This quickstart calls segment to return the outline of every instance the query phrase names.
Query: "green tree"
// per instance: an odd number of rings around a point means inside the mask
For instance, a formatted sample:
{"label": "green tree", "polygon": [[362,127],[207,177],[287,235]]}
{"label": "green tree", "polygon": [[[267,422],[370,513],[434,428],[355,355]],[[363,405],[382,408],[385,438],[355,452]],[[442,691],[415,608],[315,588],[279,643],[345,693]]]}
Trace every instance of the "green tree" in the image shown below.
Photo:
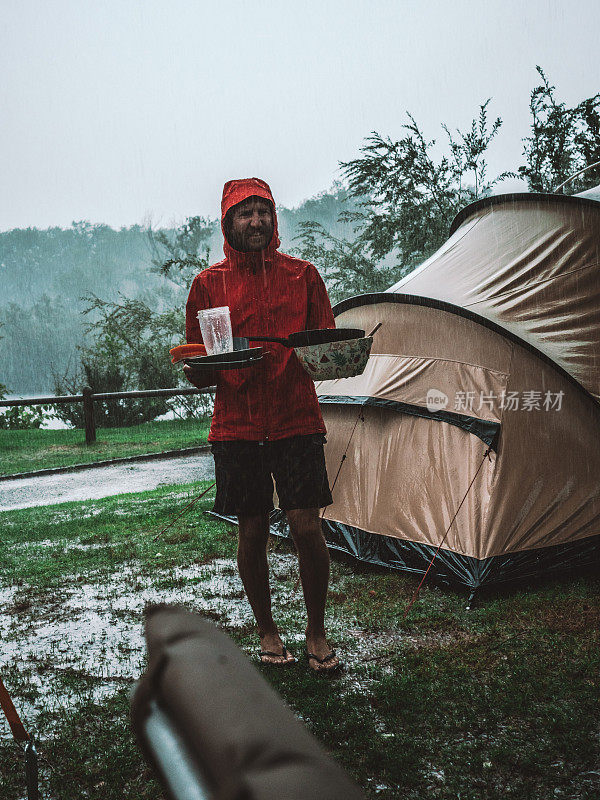
{"label": "green tree", "polygon": [[[5,399],[7,391],[8,391],[6,386],[2,383],[0,383],[0,400]],[[0,329],[5,326],[4,325],[4,324],[0,322]],[[4,337],[0,335],[0,341],[2,341]]]}
{"label": "green tree", "polygon": [[359,235],[374,257],[382,258],[393,252],[400,267],[413,267],[416,259],[435,251],[444,242],[452,217],[467,203],[489,194],[494,185],[513,173],[505,173],[487,182],[485,152],[503,124],[499,117],[489,126],[487,109],[489,100],[480,106],[479,113],[466,133],[457,130],[454,136],[446,125],[441,125],[447,136],[449,154],[437,159],[434,154],[435,139],[427,140],[413,117],[408,115],[410,122],[403,126],[407,134],[396,142],[373,132],[361,149],[361,157],[341,164],[344,177],[348,180],[350,193],[362,199],[363,214],[358,218],[363,224]]}
{"label": "green tree", "polygon": [[14,406],[4,409],[0,415],[0,429],[16,430],[33,429],[39,429],[49,417],[53,416],[51,406],[36,406],[29,408],[18,406]]}
{"label": "green tree", "polygon": [[450,222],[463,205],[489,193],[495,184],[512,174],[505,172],[490,182],[487,178],[486,152],[503,123],[499,117],[490,124],[488,117],[488,100],[480,106],[478,114],[467,131],[451,133],[447,126],[442,126],[447,138],[448,153],[439,158],[435,156],[436,139],[428,140],[413,117],[408,113],[409,122],[403,127],[407,134],[396,141],[374,132],[367,138],[358,158],[341,164],[342,172],[348,183],[349,194],[358,204],[358,210],[343,214],[342,218],[355,224],[356,238],[352,241],[332,237],[322,226],[312,222],[301,223],[298,253],[313,260],[323,273],[335,299],[355,293],[381,290],[411,271],[418,263],[432,253],[445,241]]}
{"label": "green tree", "polygon": [[[600,92],[571,108],[563,101],[559,102],[556,97],[556,89],[549,81],[542,68],[537,66],[537,70],[543,82],[534,88],[530,95],[531,135],[524,139],[525,165],[520,166],[518,172],[526,180],[532,192],[553,192],[570,176],[600,161]],[[588,170],[567,184],[562,191],[569,194],[579,192],[600,183],[600,165]]]}
{"label": "green tree", "polygon": [[[188,219],[174,231],[147,231],[152,257],[152,271],[162,277],[164,284],[158,292],[158,310],[143,299],[120,296],[117,300],[106,301],[88,293],[84,313],[92,318],[87,330],[94,343],[80,349],[81,369],[75,377],[55,377],[55,391],[60,394],[86,383],[96,392],[114,392],[183,386],[189,386],[180,369],[171,364],[168,350],[185,339],[185,301],[192,276],[208,266],[210,251],[207,244],[215,224],[199,217]],[[171,410],[182,416],[203,416],[210,408],[210,398],[201,395],[184,398],[152,398],[103,401],[96,403],[96,420],[100,427],[127,426],[149,421]],[[83,423],[81,406],[68,405],[57,408],[57,414],[79,427]]]}
{"label": "green tree", "polygon": [[187,292],[192,281],[196,274],[209,266],[210,260],[210,240],[215,231],[216,223],[204,217],[195,216],[187,218],[183,224],[173,230],[167,231],[163,230],[159,231],[148,230],[148,240],[152,255],[153,271],[172,282],[174,286]]}
{"label": "green tree", "polygon": [[[446,151],[440,158],[435,157],[436,141],[427,139],[410,113],[404,136],[397,140],[372,132],[361,149],[359,158],[340,164],[350,197],[360,206],[340,217],[355,224],[354,238],[335,237],[321,225],[310,221],[300,223],[298,254],[313,261],[321,270],[335,300],[354,294],[387,288],[436,251],[446,240],[449,226],[456,213],[467,204],[489,194],[495,185],[508,177],[524,177],[532,191],[551,192],[570,176],[600,161],[600,93],[571,108],[559,101],[543,70],[537,67],[542,83],[531,92],[531,135],[524,139],[526,164],[519,167],[518,172],[505,171],[493,180],[488,180],[486,154],[503,123],[498,116],[492,123],[488,118],[489,99],[480,106],[478,114],[465,132],[441,125],[446,135]],[[569,182],[563,191],[573,194],[600,183],[600,168],[598,164]]]}
{"label": "green tree", "polygon": [[[0,429],[18,430],[23,429],[40,428],[46,419],[50,416],[51,406],[39,406],[30,408],[15,406],[4,408],[0,413]],[[8,389],[4,384],[0,383],[0,400],[5,399]],[[5,337],[0,336],[0,341]],[[0,323],[0,328],[4,326]]]}
{"label": "green tree", "polygon": [[360,238],[350,239],[332,236],[319,222],[303,222],[299,224],[301,232],[296,238],[301,243],[295,250],[303,258],[315,264],[324,278],[332,302],[337,302],[347,297],[363,293],[367,291],[373,292],[384,291],[397,279],[398,271],[392,266],[386,266],[371,256],[365,244]]}
{"label": "green tree", "polygon": [[[0,400],[1,400],[5,399],[7,392],[7,388],[4,384],[0,383]],[[0,427],[3,427],[2,420],[2,416],[3,418],[6,414],[5,410],[0,416]],[[0,336],[0,342],[4,337]],[[0,327],[2,327],[1,323]]]}

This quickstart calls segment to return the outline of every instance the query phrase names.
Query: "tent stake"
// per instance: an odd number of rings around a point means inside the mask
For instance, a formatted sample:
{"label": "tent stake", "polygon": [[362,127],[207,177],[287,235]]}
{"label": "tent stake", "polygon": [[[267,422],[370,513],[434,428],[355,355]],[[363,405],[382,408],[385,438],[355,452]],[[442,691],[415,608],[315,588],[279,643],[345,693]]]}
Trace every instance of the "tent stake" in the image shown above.
{"label": "tent stake", "polygon": [[469,597],[467,601],[467,604],[465,610],[470,611],[477,591],[477,586],[472,592]]}
{"label": "tent stake", "polygon": [[39,800],[38,769],[38,760],[36,748],[33,739],[28,740],[25,750],[25,774],[27,790],[27,796],[28,800]]}

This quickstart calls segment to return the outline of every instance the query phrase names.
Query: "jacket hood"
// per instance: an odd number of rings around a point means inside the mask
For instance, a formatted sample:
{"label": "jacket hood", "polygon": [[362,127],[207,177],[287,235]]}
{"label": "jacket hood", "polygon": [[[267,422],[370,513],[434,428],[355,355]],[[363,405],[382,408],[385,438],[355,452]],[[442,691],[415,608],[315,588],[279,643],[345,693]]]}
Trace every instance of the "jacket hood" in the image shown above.
{"label": "jacket hood", "polygon": [[[221,204],[221,227],[224,238],[224,251],[225,255],[232,265],[238,267],[246,267],[255,272],[266,262],[272,261],[275,253],[280,244],[278,233],[278,226],[274,200],[270,188],[266,182],[257,178],[231,179],[224,186]],[[270,242],[264,250],[257,252],[241,252],[232,247],[226,237],[224,227],[224,218],[229,209],[253,195],[268,200],[272,205],[272,209],[274,228],[272,237]]]}

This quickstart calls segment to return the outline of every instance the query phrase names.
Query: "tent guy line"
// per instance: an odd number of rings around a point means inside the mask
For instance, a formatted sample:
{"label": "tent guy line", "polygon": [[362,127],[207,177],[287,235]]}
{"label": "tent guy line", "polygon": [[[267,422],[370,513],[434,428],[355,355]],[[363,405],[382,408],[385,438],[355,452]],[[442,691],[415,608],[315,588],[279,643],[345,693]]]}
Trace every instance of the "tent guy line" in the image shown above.
{"label": "tent guy line", "polygon": [[[485,453],[473,478],[452,519],[444,535],[431,559],[423,576],[404,612],[403,618],[406,619],[412,607],[418,598],[421,589],[434,562],[439,552],[447,537],[451,527],[455,520],[468,494],[471,489],[476,478],[486,458],[490,459],[490,452],[491,448],[488,448]],[[470,597],[467,606],[467,610],[469,610],[471,602],[475,593],[474,591]]]}

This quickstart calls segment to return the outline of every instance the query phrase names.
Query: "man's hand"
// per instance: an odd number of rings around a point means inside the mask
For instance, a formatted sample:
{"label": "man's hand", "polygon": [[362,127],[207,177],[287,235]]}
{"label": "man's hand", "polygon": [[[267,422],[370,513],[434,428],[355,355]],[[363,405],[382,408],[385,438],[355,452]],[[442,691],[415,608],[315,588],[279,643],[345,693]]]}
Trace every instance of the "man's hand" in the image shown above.
{"label": "man's hand", "polygon": [[198,389],[202,389],[216,384],[217,373],[216,370],[201,372],[193,369],[190,365],[184,364],[183,371],[188,381]]}

